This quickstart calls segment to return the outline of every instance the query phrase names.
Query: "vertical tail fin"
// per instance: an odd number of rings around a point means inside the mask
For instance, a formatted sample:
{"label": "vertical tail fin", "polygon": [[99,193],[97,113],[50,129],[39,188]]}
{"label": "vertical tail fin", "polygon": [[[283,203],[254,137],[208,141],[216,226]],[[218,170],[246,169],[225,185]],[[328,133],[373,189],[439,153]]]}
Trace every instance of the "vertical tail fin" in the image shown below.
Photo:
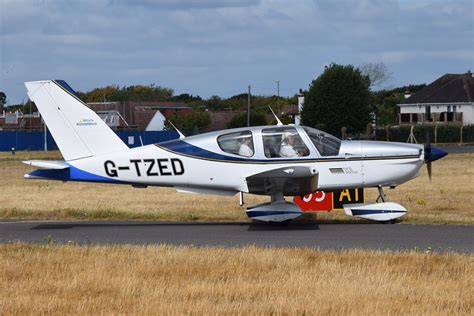
{"label": "vertical tail fin", "polygon": [[48,127],[64,158],[67,161],[119,151],[123,151],[129,149],[95,112],[88,108],[76,95],[74,91],[67,83],[61,80],[47,80],[43,81],[25,82],[29,97],[36,105]]}

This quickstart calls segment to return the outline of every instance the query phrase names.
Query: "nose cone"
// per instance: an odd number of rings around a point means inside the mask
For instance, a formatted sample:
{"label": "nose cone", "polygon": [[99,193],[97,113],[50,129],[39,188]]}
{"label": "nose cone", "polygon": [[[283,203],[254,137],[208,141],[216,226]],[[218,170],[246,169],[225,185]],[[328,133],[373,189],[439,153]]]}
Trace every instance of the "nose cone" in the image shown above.
{"label": "nose cone", "polygon": [[437,160],[447,155],[448,153],[445,151],[439,148],[435,147],[431,147],[430,149],[426,150],[425,155],[425,162],[432,162]]}

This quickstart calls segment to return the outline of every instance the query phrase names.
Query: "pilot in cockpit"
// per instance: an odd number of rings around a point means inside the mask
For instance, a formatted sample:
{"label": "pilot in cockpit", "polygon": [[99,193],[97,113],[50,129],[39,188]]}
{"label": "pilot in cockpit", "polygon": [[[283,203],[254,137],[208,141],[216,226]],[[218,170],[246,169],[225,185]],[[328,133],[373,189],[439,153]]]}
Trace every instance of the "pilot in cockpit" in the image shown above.
{"label": "pilot in cockpit", "polygon": [[283,135],[279,153],[280,157],[301,157],[309,155],[309,151],[302,141],[298,134],[291,133],[286,131]]}
{"label": "pilot in cockpit", "polygon": [[244,137],[241,141],[241,144],[239,150],[239,155],[247,157],[249,157],[253,156],[253,152],[252,137],[250,136],[246,136],[248,137]]}
{"label": "pilot in cockpit", "polygon": [[293,134],[288,132],[283,134],[283,139],[280,147],[280,151],[279,153],[281,157],[296,157],[298,156],[298,152],[294,149],[294,143],[295,139]]}

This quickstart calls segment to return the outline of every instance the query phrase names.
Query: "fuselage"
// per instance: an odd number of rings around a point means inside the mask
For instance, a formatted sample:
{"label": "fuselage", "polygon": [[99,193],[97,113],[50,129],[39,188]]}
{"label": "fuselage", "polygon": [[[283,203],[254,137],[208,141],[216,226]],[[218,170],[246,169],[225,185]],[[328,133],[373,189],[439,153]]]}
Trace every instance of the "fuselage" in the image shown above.
{"label": "fuselage", "polygon": [[[67,162],[70,166],[69,180],[122,183],[140,186],[172,186],[182,191],[216,194],[234,194],[238,192],[249,192],[246,180],[249,176],[274,169],[295,166],[304,166],[315,169],[318,174],[318,189],[329,190],[357,187],[396,186],[416,177],[425,160],[423,146],[410,144],[368,141],[343,141],[317,130],[299,126],[269,127],[259,127],[243,128],[213,132],[157,144],[139,147],[128,150]],[[269,136],[279,140],[279,129],[284,133],[295,131],[300,138],[298,146],[304,147],[304,155],[292,157],[282,157],[270,153]],[[251,135],[253,155],[249,157],[239,155],[232,142],[226,140],[226,134],[231,141],[232,135]],[[274,151],[279,151],[276,143]],[[327,144],[323,144],[326,136]]]}

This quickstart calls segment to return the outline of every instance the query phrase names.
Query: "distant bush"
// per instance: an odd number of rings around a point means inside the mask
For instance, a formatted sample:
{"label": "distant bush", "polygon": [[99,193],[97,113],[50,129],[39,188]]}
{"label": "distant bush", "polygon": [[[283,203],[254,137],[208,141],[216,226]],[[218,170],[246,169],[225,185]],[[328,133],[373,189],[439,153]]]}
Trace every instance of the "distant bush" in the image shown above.
{"label": "distant bush", "polygon": [[463,127],[463,142],[474,142],[474,125],[468,125]]}
{"label": "distant bush", "polygon": [[459,124],[450,124],[448,125],[444,125],[441,129],[439,125],[437,131],[437,142],[440,143],[448,143],[455,142],[459,143],[461,139],[461,125]]}
{"label": "distant bush", "polygon": [[[414,134],[418,143],[425,143],[428,130],[431,143],[459,143],[461,140],[461,124],[440,124],[436,126],[435,124],[421,124],[419,125],[414,125]],[[411,126],[409,125],[403,125],[399,126],[386,128],[377,128],[375,131],[375,136],[376,140],[400,142],[407,142],[408,138],[409,138]],[[462,128],[462,142],[474,142],[474,125],[467,125]],[[435,132],[435,127],[436,129],[436,135]]]}

